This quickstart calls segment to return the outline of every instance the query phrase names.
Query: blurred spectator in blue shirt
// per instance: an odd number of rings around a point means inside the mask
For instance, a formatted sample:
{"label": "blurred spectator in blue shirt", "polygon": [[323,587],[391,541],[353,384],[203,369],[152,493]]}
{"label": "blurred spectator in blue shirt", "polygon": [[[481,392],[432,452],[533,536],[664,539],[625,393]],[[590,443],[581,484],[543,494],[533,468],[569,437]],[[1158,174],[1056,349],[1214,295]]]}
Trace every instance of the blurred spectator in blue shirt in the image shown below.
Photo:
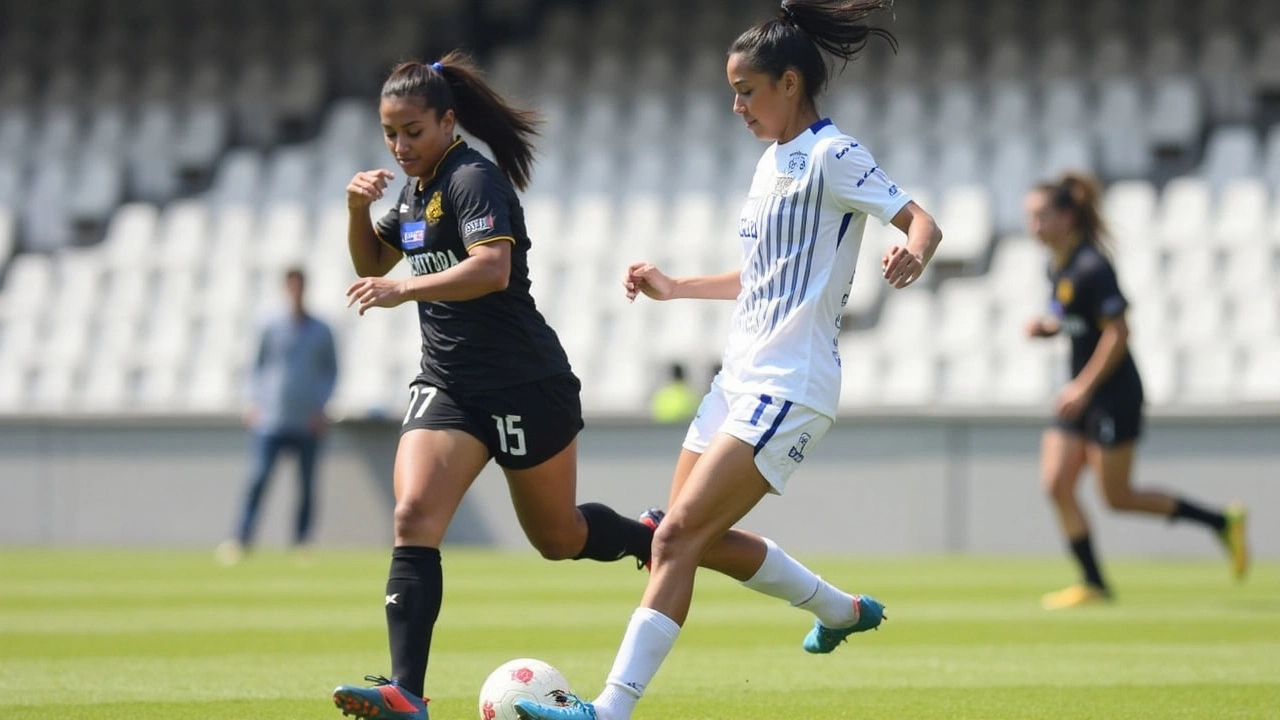
{"label": "blurred spectator in blue shirt", "polygon": [[304,547],[310,538],[314,504],[315,466],[327,425],[325,407],[333,393],[337,378],[337,361],[333,334],[326,323],[307,312],[304,300],[306,279],[302,270],[293,267],[285,273],[284,282],[289,303],[286,311],[273,317],[263,326],[247,378],[249,402],[244,418],[252,440],[251,469],[235,538],[218,546],[217,558],[225,564],[237,563],[252,544],[261,500],[280,450],[290,450],[298,460],[300,486],[293,540],[298,548]]}

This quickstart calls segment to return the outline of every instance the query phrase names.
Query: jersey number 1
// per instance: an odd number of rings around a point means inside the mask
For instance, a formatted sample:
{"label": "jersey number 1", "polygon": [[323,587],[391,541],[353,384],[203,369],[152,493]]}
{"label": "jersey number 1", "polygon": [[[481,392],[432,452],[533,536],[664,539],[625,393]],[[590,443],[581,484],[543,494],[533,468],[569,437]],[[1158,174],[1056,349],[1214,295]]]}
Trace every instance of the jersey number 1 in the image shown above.
{"label": "jersey number 1", "polygon": [[499,443],[501,452],[514,456],[522,456],[526,454],[525,437],[523,429],[519,426],[521,415],[509,415],[505,416],[493,415],[492,418],[495,422],[497,429]]}

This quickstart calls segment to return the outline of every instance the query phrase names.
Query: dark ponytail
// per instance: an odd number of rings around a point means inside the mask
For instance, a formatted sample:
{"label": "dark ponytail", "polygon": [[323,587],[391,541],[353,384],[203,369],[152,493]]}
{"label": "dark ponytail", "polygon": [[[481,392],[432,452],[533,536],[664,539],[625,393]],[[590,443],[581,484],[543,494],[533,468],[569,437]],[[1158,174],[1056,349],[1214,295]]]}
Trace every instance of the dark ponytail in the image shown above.
{"label": "dark ponytail", "polygon": [[489,146],[499,167],[517,188],[523,190],[529,183],[534,151],[531,139],[536,135],[540,120],[536,112],[512,107],[490,87],[477,67],[465,52],[454,50],[432,65],[416,61],[404,62],[394,68],[382,87],[381,96],[398,98],[411,97],[421,99],[427,107],[442,114],[452,108],[461,127]]}
{"label": "dark ponytail", "polygon": [[794,68],[803,79],[806,98],[812,106],[830,78],[830,68],[821,51],[848,63],[860,53],[872,36],[880,36],[896,51],[898,41],[889,30],[867,24],[868,19],[877,12],[892,10],[892,0],[783,0],[777,17],[758,24],[742,33],[730,47],[729,54],[741,54],[751,66],[777,80],[789,68]]}
{"label": "dark ponytail", "polygon": [[1076,228],[1084,242],[1102,248],[1109,232],[1101,211],[1102,193],[1100,184],[1092,177],[1083,174],[1067,172],[1055,181],[1042,183],[1036,186],[1036,190],[1048,194],[1051,206],[1060,211],[1067,212],[1073,216]]}

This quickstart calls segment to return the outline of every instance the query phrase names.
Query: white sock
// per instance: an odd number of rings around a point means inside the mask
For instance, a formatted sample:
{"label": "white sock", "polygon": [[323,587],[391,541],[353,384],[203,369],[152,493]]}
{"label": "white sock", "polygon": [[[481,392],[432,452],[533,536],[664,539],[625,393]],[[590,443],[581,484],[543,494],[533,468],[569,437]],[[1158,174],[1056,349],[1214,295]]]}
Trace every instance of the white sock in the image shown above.
{"label": "white sock", "polygon": [[815,615],[824,626],[831,628],[847,627],[857,622],[856,608],[852,596],[840,590],[827,582],[790,556],[771,540],[764,538],[767,548],[765,560],[755,574],[742,584],[749,589],[786,601],[793,606],[807,610]]}
{"label": "white sock", "polygon": [[603,691],[593,702],[599,720],[628,720],[635,706],[677,639],[681,628],[676,622],[659,612],[643,607],[634,610]]}

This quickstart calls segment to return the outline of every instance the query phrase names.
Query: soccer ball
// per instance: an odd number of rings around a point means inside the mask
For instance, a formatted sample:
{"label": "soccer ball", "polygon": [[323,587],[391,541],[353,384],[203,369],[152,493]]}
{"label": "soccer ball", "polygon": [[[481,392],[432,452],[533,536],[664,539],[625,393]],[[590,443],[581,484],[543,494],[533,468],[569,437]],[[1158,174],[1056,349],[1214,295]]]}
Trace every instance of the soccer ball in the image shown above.
{"label": "soccer ball", "polygon": [[509,661],[495,669],[484,682],[479,695],[479,720],[519,720],[513,702],[522,699],[545,705],[563,707],[569,705],[571,692],[568,682],[558,670],[545,662],[535,659],[523,658]]}

